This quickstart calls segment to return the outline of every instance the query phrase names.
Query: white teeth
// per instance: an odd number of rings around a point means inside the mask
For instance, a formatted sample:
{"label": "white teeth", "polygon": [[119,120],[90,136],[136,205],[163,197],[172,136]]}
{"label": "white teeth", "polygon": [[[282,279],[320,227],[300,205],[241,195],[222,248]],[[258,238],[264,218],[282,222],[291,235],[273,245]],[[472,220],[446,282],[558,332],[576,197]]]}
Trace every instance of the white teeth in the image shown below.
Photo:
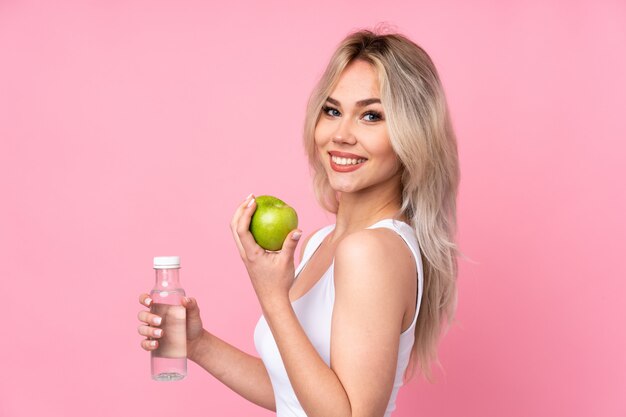
{"label": "white teeth", "polygon": [[362,158],[357,159],[353,158],[346,158],[334,156],[331,156],[332,161],[336,164],[339,165],[354,165],[359,164],[365,162],[366,159]]}

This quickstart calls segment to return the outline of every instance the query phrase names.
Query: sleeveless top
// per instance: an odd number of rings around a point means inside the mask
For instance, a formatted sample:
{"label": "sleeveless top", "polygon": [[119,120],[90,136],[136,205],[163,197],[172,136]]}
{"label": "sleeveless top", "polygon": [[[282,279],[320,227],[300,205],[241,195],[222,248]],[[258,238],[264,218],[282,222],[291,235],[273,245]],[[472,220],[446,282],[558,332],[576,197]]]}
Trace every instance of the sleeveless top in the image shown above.
{"label": "sleeveless top", "polygon": [[[291,304],[307,336],[325,363],[330,367],[330,354],[331,324],[335,295],[333,270],[334,259],[329,268],[310,290]],[[277,417],[307,417],[299,402],[291,385],[275,341],[265,318],[261,315],[254,332],[255,347],[268,372],[274,391]],[[423,288],[423,267],[417,239],[413,228],[400,220],[384,219],[367,228],[388,228],[399,234],[409,247],[416,263],[416,274],[418,281],[418,290],[416,312],[411,325],[400,334],[398,357],[393,388],[384,416],[389,417],[394,409],[397,394],[403,383],[403,377],[414,342],[414,331],[420,307]],[[295,272],[296,278],[326,236],[335,228],[331,224],[312,235],[304,251],[303,257]]]}

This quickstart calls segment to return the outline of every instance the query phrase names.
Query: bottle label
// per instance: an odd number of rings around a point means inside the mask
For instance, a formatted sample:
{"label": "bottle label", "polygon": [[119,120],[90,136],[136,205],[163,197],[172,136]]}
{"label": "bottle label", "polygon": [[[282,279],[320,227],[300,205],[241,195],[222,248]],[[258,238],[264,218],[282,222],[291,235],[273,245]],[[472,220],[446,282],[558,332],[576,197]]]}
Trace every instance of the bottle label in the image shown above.
{"label": "bottle label", "polygon": [[170,305],[158,303],[154,303],[151,310],[155,314],[163,318],[160,327],[163,331],[163,335],[158,340],[158,348],[153,351],[153,356],[167,358],[186,358],[187,354],[186,345],[186,309],[182,306]]}

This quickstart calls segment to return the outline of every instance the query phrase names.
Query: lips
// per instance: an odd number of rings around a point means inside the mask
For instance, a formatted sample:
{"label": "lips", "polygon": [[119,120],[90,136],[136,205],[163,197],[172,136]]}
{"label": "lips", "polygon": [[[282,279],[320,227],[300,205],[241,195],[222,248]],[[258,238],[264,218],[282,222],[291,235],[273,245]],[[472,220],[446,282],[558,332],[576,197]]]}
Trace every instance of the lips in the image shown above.
{"label": "lips", "polygon": [[339,172],[351,172],[356,170],[360,168],[367,160],[367,158],[354,154],[342,152],[334,151],[329,152],[330,158],[330,165],[333,170]]}

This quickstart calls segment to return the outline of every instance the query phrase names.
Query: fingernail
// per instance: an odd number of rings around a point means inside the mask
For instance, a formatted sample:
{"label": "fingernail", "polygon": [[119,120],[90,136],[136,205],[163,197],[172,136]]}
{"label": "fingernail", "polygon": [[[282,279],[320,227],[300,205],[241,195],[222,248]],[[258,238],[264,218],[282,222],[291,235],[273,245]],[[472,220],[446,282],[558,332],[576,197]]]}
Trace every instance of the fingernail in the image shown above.
{"label": "fingernail", "polygon": [[250,207],[255,201],[255,200],[253,197],[247,205],[247,207]]}
{"label": "fingernail", "polygon": [[162,334],[163,330],[161,329],[157,329],[154,331],[154,335],[158,337],[160,337]]}
{"label": "fingernail", "polygon": [[150,298],[146,298],[145,300],[145,304],[148,306],[150,306],[151,302],[152,304],[152,299]]}
{"label": "fingernail", "polygon": [[185,303],[188,303],[186,304],[190,303],[191,299],[190,301],[190,298],[186,297],[184,297]]}
{"label": "fingernail", "polygon": [[244,202],[248,200],[253,194],[254,193],[250,193],[244,200]]}
{"label": "fingernail", "polygon": [[299,230],[298,232],[294,232],[292,235],[292,239],[297,241],[298,240],[301,238],[302,233]]}
{"label": "fingernail", "polygon": [[152,347],[156,347],[157,342],[155,341],[150,341],[149,345]]}
{"label": "fingernail", "polygon": [[162,320],[162,318],[160,317],[155,317],[154,319],[153,317],[152,323],[156,325],[160,325]]}

